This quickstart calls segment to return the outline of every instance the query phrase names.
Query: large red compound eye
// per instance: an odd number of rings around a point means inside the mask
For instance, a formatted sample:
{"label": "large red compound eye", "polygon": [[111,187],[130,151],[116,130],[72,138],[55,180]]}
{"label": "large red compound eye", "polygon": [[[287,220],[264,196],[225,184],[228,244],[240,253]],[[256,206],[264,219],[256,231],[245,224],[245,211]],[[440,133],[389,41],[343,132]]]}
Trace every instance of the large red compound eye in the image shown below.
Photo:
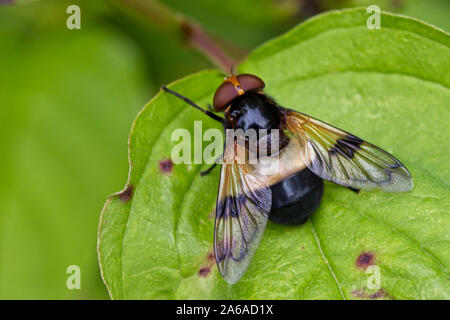
{"label": "large red compound eye", "polygon": [[265,84],[263,80],[256,76],[251,74],[242,74],[237,76],[237,79],[241,86],[244,91],[252,91],[264,88]]}
{"label": "large red compound eye", "polygon": [[232,100],[239,96],[239,95],[235,88],[233,84],[229,82],[223,82],[216,91],[213,100],[213,107],[215,111],[220,111],[230,104]]}

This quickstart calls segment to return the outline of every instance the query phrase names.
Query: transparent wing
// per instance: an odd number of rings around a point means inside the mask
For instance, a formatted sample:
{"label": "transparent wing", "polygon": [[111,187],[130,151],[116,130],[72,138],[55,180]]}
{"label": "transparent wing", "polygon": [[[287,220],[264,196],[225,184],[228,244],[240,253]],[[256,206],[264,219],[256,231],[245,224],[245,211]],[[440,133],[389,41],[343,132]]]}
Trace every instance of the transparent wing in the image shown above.
{"label": "transparent wing", "polygon": [[271,190],[254,174],[251,166],[239,162],[236,155],[236,147],[228,145],[225,149],[224,159],[229,159],[222,166],[220,183],[216,209],[214,240],[215,259],[219,270],[224,279],[231,284],[236,283],[244,274],[264,232],[271,207]]}
{"label": "transparent wing", "polygon": [[285,110],[285,121],[288,134],[297,139],[301,145],[301,157],[311,171],[322,178],[344,186],[365,190],[375,188],[388,192],[402,192],[411,190],[413,186],[413,181],[410,173],[402,163],[387,152],[351,134],[301,113],[291,110]]}

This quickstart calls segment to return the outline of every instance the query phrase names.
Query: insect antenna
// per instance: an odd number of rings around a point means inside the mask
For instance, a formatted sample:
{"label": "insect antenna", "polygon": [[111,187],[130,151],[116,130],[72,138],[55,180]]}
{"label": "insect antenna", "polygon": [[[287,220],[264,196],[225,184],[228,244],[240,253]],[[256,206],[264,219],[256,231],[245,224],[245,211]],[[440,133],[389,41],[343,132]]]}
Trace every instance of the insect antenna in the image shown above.
{"label": "insect antenna", "polygon": [[222,117],[218,116],[212,112],[208,110],[203,109],[191,100],[188,98],[170,89],[163,85],[161,88],[165,91],[181,99],[187,103],[205,114],[213,119],[222,123],[224,122],[224,119]]}

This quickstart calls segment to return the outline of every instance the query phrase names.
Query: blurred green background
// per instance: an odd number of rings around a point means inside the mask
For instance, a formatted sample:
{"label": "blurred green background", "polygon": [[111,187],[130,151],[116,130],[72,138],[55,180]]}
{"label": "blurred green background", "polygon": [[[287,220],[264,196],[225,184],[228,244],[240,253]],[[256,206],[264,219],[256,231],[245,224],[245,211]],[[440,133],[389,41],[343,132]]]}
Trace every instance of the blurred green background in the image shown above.
{"label": "blurred green background", "polygon": [[[139,110],[157,91],[160,86],[198,70],[215,67],[208,59],[191,47],[173,22],[180,14],[200,24],[221,47],[236,60],[264,41],[281,34],[296,24],[318,13],[332,9],[378,4],[381,9],[406,14],[423,20],[450,31],[450,2],[446,0],[393,0],[389,1],[339,0],[260,0],[189,0],[130,0],[64,1],[0,0],[0,125],[2,138],[0,164],[0,299],[107,299],[108,295],[100,277],[96,251],[97,230],[99,215],[107,196],[123,188],[127,177],[127,137],[133,119]],[[68,30],[66,7],[75,3],[81,7],[81,30]],[[69,290],[66,286],[68,265],[78,265],[81,269],[81,290]]]}

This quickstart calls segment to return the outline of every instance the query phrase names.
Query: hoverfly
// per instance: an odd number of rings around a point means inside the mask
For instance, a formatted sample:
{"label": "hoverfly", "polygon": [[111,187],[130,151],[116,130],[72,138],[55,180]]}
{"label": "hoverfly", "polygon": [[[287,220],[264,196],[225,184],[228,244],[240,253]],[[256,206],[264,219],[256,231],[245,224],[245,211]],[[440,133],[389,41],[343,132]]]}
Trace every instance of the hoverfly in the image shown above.
{"label": "hoverfly", "polygon": [[[273,175],[261,175],[261,168],[240,161],[236,141],[226,141],[222,159],[232,159],[232,161],[222,162],[220,180],[215,212],[214,243],[214,253],[219,272],[228,283],[235,284],[245,272],[263,234],[268,219],[278,224],[303,224],[320,205],[325,180],[347,187],[356,192],[376,188],[386,192],[404,192],[413,189],[412,175],[399,160],[380,148],[349,133],[302,113],[281,106],[263,92],[265,84],[261,78],[251,74],[229,75],[214,93],[213,108],[203,109],[187,98],[163,86],[164,90],[174,95],[223,124],[224,129],[241,129],[245,132],[251,129],[279,130],[278,172]],[[223,119],[212,111],[225,113]],[[215,165],[201,173],[207,175]],[[249,146],[244,143],[244,149]]]}

